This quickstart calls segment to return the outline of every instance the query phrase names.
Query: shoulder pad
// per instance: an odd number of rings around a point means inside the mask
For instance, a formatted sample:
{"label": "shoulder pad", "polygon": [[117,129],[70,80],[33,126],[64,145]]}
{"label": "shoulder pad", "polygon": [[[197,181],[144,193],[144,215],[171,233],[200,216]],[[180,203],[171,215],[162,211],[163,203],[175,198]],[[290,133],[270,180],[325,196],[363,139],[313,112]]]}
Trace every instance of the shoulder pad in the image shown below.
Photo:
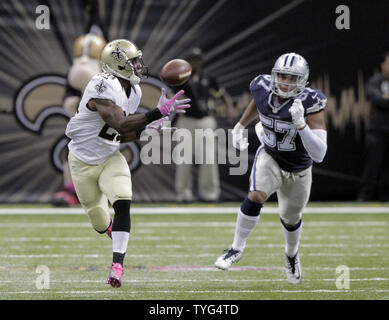
{"label": "shoulder pad", "polygon": [[115,76],[107,72],[100,72],[102,73],[98,73],[91,78],[94,79],[98,79],[102,80],[100,79],[109,80],[107,81],[111,80],[115,80],[116,78]]}
{"label": "shoulder pad", "polygon": [[327,102],[327,98],[320,90],[307,87],[298,97],[298,98],[302,100],[302,102],[307,114],[315,113],[325,109],[326,104]]}
{"label": "shoulder pad", "polygon": [[271,77],[272,76],[264,74],[266,75],[259,75],[251,81],[250,85],[250,89],[251,91],[261,89],[261,88],[266,90],[267,91],[271,91],[270,80],[271,82]]}
{"label": "shoulder pad", "polygon": [[94,75],[88,84],[83,94],[86,94],[90,97],[88,98],[106,99],[110,100],[114,102],[116,101],[115,94],[115,87],[112,81],[115,78],[112,78],[105,73],[100,73],[95,75]]}

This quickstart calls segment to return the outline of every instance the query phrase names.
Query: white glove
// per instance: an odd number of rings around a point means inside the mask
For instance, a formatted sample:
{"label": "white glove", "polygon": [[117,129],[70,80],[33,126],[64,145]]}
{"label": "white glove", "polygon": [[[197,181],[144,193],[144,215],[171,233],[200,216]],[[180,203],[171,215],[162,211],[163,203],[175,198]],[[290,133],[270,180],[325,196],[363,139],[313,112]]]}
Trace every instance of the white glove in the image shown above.
{"label": "white glove", "polygon": [[166,91],[163,87],[161,90],[161,95],[159,99],[157,107],[161,112],[163,116],[170,115],[168,114],[175,113],[185,113],[185,109],[192,107],[188,104],[191,100],[189,99],[184,99],[178,100],[177,98],[184,93],[184,90],[180,90],[175,96],[169,99],[166,96]]}
{"label": "white glove", "polygon": [[232,143],[233,147],[237,149],[242,151],[248,148],[249,142],[248,144],[248,139],[244,137],[244,129],[245,127],[238,122],[235,126],[231,132],[232,136]]}
{"label": "white glove", "polygon": [[304,117],[304,108],[300,99],[295,99],[292,105],[289,109],[290,115],[291,113],[293,123],[294,123],[299,130],[305,127],[306,123]]}
{"label": "white glove", "polygon": [[255,126],[255,131],[258,137],[258,138],[263,145],[263,142],[264,130],[262,125],[261,122],[258,122]]}

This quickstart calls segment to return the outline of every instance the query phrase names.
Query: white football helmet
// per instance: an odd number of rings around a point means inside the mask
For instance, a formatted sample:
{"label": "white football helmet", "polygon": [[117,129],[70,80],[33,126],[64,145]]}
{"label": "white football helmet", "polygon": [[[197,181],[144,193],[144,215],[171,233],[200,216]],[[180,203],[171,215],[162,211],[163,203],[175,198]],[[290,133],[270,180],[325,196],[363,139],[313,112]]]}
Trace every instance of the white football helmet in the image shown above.
{"label": "white football helmet", "polygon": [[[302,92],[305,88],[308,83],[309,71],[309,67],[307,61],[300,55],[292,52],[281,55],[276,61],[272,70],[271,80],[271,84],[272,92],[277,95],[283,98],[290,98],[296,96]],[[279,78],[286,76],[284,75],[289,75],[291,81],[285,82]],[[287,91],[281,89],[280,84],[284,87],[288,87]]]}
{"label": "white football helmet", "polygon": [[101,59],[103,70],[116,76],[130,81],[132,85],[139,84],[142,75],[147,74],[147,68],[144,64],[142,58],[142,51],[137,48],[133,43],[125,39],[117,39],[108,43],[104,48],[101,55]]}

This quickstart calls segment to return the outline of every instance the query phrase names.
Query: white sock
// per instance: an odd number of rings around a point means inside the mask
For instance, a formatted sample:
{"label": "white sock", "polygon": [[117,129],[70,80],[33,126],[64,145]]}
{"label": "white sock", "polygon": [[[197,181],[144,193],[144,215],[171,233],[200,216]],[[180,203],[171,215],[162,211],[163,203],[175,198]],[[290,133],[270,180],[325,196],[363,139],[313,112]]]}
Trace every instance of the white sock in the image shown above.
{"label": "white sock", "polygon": [[302,228],[303,224],[302,221],[299,227],[299,228],[293,231],[288,231],[281,223],[284,235],[285,241],[285,253],[290,257],[294,257],[298,250],[300,238],[301,238]]}
{"label": "white sock", "polygon": [[257,224],[259,220],[260,216],[261,215],[255,216],[250,216],[246,215],[239,209],[236,222],[234,241],[233,240],[232,247],[241,251],[245,250],[244,249],[246,244],[246,240],[247,240],[251,232]]}
{"label": "white sock", "polygon": [[112,244],[113,252],[118,252],[123,254],[126,253],[129,237],[129,232],[121,231],[113,231],[112,234]]}

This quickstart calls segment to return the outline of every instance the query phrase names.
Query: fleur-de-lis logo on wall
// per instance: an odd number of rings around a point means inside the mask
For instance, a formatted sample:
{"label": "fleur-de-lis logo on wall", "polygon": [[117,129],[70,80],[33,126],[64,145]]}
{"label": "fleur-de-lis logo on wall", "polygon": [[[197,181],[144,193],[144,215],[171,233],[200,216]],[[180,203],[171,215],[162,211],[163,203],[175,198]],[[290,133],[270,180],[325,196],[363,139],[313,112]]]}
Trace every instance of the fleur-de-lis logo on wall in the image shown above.
{"label": "fleur-de-lis logo on wall", "polygon": [[119,47],[115,47],[117,48],[115,50],[111,52],[111,55],[115,60],[119,62],[123,59],[123,55]]}

